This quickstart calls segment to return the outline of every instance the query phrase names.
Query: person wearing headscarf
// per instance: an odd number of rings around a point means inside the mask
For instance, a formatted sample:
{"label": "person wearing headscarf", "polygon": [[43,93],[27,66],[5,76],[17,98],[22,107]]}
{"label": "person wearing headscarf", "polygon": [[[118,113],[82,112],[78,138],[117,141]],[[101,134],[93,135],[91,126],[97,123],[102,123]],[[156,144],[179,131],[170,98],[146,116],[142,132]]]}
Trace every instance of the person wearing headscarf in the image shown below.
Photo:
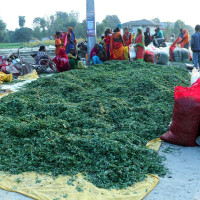
{"label": "person wearing headscarf", "polygon": [[143,31],[141,27],[140,26],[137,30],[137,34],[135,38],[134,44],[135,44],[136,55],[136,59],[139,60],[143,60],[144,58],[144,53],[145,49],[144,38]]}
{"label": "person wearing headscarf", "polygon": [[108,28],[105,32],[105,39],[106,47],[107,59],[110,60],[111,58],[110,48],[112,36],[112,32],[110,28]]}
{"label": "person wearing headscarf", "polygon": [[130,32],[129,32],[127,27],[125,28],[124,29],[123,41],[124,43],[124,48],[127,48],[123,50],[125,51],[124,52],[125,58],[130,60],[130,47],[129,47],[132,43],[132,36]]}
{"label": "person wearing headscarf", "polygon": [[64,48],[60,48],[58,55],[52,60],[56,65],[57,70],[58,72],[62,72],[70,70],[70,67],[68,57],[66,53],[65,54],[65,50]]}
{"label": "person wearing headscarf", "polygon": [[66,54],[70,53],[71,48],[72,49],[76,49],[76,40],[75,35],[73,31],[73,29],[74,28],[70,27],[68,29],[67,39]]}
{"label": "person wearing headscarf", "polygon": [[91,59],[98,54],[99,50],[99,45],[97,44],[95,44],[94,48],[91,50],[90,55],[90,59]]}
{"label": "person wearing headscarf", "polygon": [[107,60],[107,56],[105,50],[104,50],[102,45],[100,45],[102,44],[98,45],[98,51],[97,55],[93,56],[92,58],[93,64],[101,64],[105,61]]}
{"label": "person wearing headscarf", "polygon": [[62,48],[63,43],[62,45],[61,41],[60,37],[61,39],[61,32],[58,32],[58,30],[54,36],[56,37],[55,42],[55,54],[58,55],[60,48]]}
{"label": "person wearing headscarf", "polygon": [[75,49],[71,49],[69,54],[68,55],[70,67],[70,69],[84,69],[88,67],[82,62],[80,58],[76,53]]}
{"label": "person wearing headscarf", "polygon": [[76,53],[75,49],[71,49],[69,54],[68,55],[70,67],[70,69],[77,69],[78,67],[78,62],[80,59],[76,54]]}
{"label": "person wearing headscarf", "polygon": [[117,27],[114,31],[113,35],[112,36],[111,45],[112,43],[111,48],[112,52],[113,51],[114,56],[114,60],[125,60],[124,53],[123,39],[121,33],[120,34],[120,29]]}
{"label": "person wearing headscarf", "polygon": [[188,30],[184,28],[183,30],[182,28],[182,33],[184,34],[182,40],[176,44],[182,44],[182,48],[190,49],[189,48],[189,34]]}

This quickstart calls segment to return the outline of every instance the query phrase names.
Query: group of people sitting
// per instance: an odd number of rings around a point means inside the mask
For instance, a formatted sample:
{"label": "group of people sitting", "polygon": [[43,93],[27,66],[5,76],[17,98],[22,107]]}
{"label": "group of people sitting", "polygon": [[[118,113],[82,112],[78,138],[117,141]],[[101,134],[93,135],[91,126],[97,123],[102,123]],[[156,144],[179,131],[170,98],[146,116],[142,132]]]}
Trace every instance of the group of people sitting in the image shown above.
{"label": "group of people sitting", "polygon": [[41,66],[39,67],[45,66],[45,64],[46,63],[41,63],[41,60],[43,60],[43,62],[45,62],[45,58],[47,61],[51,61],[49,63],[49,67],[52,68],[52,64],[56,63],[56,68],[58,72],[61,72],[71,70],[69,69],[84,68],[83,63],[77,61],[81,60],[80,59],[76,54],[76,41],[74,32],[72,27],[69,27],[68,32],[56,32],[55,37],[55,51],[56,57],[51,60],[50,56],[48,55],[47,55],[45,46],[41,46],[35,58],[36,64],[39,65]]}

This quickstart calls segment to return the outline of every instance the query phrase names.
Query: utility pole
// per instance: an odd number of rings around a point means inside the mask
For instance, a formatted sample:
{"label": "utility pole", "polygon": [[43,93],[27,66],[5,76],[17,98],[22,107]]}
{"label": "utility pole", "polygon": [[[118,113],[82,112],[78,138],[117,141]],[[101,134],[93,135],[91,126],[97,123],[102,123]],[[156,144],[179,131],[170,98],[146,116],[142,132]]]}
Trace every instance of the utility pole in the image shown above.
{"label": "utility pole", "polygon": [[86,12],[87,26],[87,48],[88,60],[88,64],[90,60],[90,53],[96,42],[96,30],[95,15],[95,11],[94,0],[86,0],[87,2],[86,10],[87,14]]}

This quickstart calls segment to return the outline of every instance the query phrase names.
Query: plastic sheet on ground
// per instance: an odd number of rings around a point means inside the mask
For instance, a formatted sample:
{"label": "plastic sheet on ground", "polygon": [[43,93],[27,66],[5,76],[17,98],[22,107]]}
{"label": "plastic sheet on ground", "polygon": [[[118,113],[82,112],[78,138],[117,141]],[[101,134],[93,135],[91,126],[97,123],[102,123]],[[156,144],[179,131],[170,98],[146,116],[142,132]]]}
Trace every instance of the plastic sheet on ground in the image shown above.
{"label": "plastic sheet on ground", "polygon": [[[158,176],[154,175],[148,175],[144,181],[137,183],[133,186],[126,189],[119,190],[113,189],[109,190],[98,188],[91,183],[85,180],[81,174],[78,174],[75,179],[71,180],[72,177],[68,176],[60,176],[55,179],[55,178],[49,175],[39,174],[33,172],[16,175],[11,175],[4,172],[0,172],[0,188],[12,192],[16,192],[37,200],[50,200],[57,199],[62,200],[66,199],[73,200],[119,200],[141,200],[154,189],[154,187],[158,184],[159,180]],[[161,144],[161,139],[156,139],[147,143],[147,148],[158,150]]]}
{"label": "plastic sheet on ground", "polygon": [[23,76],[19,76],[18,79],[19,80],[32,80],[40,78],[39,77],[36,71],[37,70],[33,70],[32,72]]}
{"label": "plastic sheet on ground", "polygon": [[157,138],[147,143],[146,146],[147,148],[152,149],[156,151],[158,151],[159,150],[162,143],[162,140],[159,138]]}

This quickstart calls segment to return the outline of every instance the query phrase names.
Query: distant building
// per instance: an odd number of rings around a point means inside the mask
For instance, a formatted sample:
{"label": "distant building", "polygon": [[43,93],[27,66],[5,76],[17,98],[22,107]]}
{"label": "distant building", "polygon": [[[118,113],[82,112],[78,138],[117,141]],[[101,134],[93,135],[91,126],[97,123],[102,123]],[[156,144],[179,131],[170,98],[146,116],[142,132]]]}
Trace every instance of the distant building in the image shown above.
{"label": "distant building", "polygon": [[136,34],[137,32],[138,27],[142,27],[144,32],[145,32],[147,27],[151,28],[150,29],[150,33],[153,34],[155,33],[155,29],[161,26],[160,25],[160,24],[154,22],[150,20],[142,19],[143,20],[132,21],[125,23],[122,24],[123,27],[127,27],[129,30],[129,32],[134,33]]}

